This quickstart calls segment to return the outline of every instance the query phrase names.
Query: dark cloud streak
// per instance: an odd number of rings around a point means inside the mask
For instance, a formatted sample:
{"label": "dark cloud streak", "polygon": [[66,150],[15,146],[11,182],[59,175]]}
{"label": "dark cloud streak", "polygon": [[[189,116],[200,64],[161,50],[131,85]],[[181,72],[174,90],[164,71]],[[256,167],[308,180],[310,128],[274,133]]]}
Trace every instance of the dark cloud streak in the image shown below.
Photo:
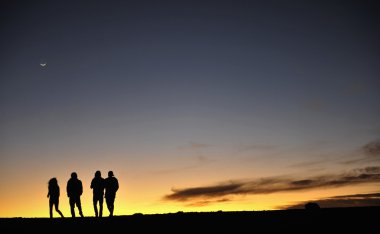
{"label": "dark cloud streak", "polygon": [[348,172],[334,175],[323,175],[314,177],[297,179],[282,176],[243,181],[229,181],[209,186],[178,189],[172,189],[173,193],[165,196],[164,199],[168,200],[184,202],[195,199],[204,199],[206,200],[211,198],[215,199],[217,198],[221,199],[227,196],[233,195],[238,196],[250,194],[266,194],[291,191],[308,190],[320,188],[337,187],[345,186],[368,183],[380,183],[380,167],[368,167],[355,169]]}
{"label": "dark cloud streak", "polygon": [[[380,206],[380,193],[373,193],[369,194],[357,194],[338,196],[330,197],[312,201],[318,203],[322,208],[345,207],[352,207],[375,206]],[[280,209],[303,209],[305,204],[308,202],[302,201],[304,202],[299,202],[295,204],[284,206],[280,206],[276,208]]]}

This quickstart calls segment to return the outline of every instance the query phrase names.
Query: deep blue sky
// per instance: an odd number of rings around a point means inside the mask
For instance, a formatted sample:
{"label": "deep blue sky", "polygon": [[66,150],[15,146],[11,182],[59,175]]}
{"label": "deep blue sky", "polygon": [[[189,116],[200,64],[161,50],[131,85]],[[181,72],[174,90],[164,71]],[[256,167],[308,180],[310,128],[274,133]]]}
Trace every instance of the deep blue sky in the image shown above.
{"label": "deep blue sky", "polygon": [[[211,158],[223,164],[231,158],[241,157],[246,158],[266,155],[264,166],[280,168],[292,163],[323,160],[333,157],[352,157],[356,149],[380,137],[380,40],[379,7],[374,1],[141,1],[2,1],[0,9],[0,106],[1,163],[5,167],[15,161],[41,160],[48,166],[49,161],[70,160],[76,158],[96,160],[108,154],[112,161],[141,158],[148,163],[155,160],[162,162],[155,170],[167,169],[164,163],[173,162],[170,167],[187,168],[183,158],[178,159],[176,154],[183,149],[192,149],[200,161]],[[331,157],[320,151],[334,152]],[[46,67],[39,66],[42,61],[48,62]]]}

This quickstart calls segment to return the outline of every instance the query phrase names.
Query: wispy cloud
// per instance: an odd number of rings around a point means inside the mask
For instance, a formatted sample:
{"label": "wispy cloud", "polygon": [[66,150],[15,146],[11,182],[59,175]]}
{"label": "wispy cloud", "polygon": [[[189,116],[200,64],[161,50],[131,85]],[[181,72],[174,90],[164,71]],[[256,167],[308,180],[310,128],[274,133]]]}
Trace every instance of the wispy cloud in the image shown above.
{"label": "wispy cloud", "polygon": [[178,189],[172,189],[172,193],[163,197],[167,200],[185,202],[191,201],[192,204],[197,200],[222,199],[232,195],[239,196],[250,194],[266,194],[292,191],[307,190],[321,188],[346,186],[367,183],[380,183],[380,167],[368,167],[362,168],[354,169],[346,173],[336,174],[326,174],[318,176],[305,178],[294,178],[282,176],[273,177],[249,180],[239,180],[222,182],[214,185],[198,187]]}
{"label": "wispy cloud", "polygon": [[185,165],[181,167],[178,167],[168,168],[152,171],[153,174],[162,175],[169,174],[182,173],[185,171],[195,170],[196,169],[214,162],[217,161],[214,159],[206,156],[200,155],[196,156],[192,156],[191,159],[193,160],[189,165]]}
{"label": "wispy cloud", "polygon": [[183,150],[198,150],[208,148],[212,146],[213,145],[203,143],[189,142],[189,143],[183,146],[178,147],[178,149]]}
{"label": "wispy cloud", "polygon": [[199,167],[199,165],[198,164],[194,164],[192,165],[180,167],[172,168],[158,170],[151,172],[154,174],[161,175],[170,174],[179,173],[183,173],[183,171],[186,171],[195,169]]}
{"label": "wispy cloud", "polygon": [[199,156],[194,157],[194,162],[191,164],[186,166],[180,167],[170,168],[158,170],[153,171],[152,173],[154,174],[158,174],[162,175],[167,174],[182,173],[185,171],[195,170],[196,169],[205,165],[215,162],[217,160],[204,156],[201,155]]}
{"label": "wispy cloud", "polygon": [[241,144],[237,146],[237,150],[240,152],[251,151],[268,151],[275,150],[277,147],[275,145],[267,144]]}
{"label": "wispy cloud", "polygon": [[380,140],[378,140],[369,143],[363,146],[362,149],[365,154],[369,156],[376,157],[380,157]]}
{"label": "wispy cloud", "polygon": [[186,206],[193,207],[199,207],[206,206],[213,203],[223,203],[231,201],[231,199],[227,198],[221,198],[223,199],[209,200],[200,200],[190,203],[186,204]]}
{"label": "wispy cloud", "polygon": [[354,164],[366,162],[380,161],[380,139],[373,141],[366,144],[362,146],[357,150],[357,154],[360,155],[360,156],[350,160],[343,161],[342,163],[345,164]]}
{"label": "wispy cloud", "polygon": [[[340,196],[335,196],[316,200],[312,201],[318,203],[322,208],[343,207],[347,207],[370,206],[380,206],[380,193],[372,193],[370,194],[356,194]],[[276,208],[278,209],[300,209],[304,208],[304,206],[308,201],[303,201],[293,204],[284,206],[280,206]]]}
{"label": "wispy cloud", "polygon": [[341,163],[344,164],[348,165],[361,163],[366,162],[367,162],[370,160],[366,157],[359,157],[361,158],[357,158],[349,160],[342,161]]}
{"label": "wispy cloud", "polygon": [[214,162],[215,160],[205,156],[199,155],[201,156],[197,156],[197,158],[196,158],[198,162],[203,164],[206,163]]}
{"label": "wispy cloud", "polygon": [[307,162],[296,163],[289,166],[289,167],[300,168],[311,167],[317,165],[323,164],[326,163],[326,160],[319,160],[315,161],[311,161]]}

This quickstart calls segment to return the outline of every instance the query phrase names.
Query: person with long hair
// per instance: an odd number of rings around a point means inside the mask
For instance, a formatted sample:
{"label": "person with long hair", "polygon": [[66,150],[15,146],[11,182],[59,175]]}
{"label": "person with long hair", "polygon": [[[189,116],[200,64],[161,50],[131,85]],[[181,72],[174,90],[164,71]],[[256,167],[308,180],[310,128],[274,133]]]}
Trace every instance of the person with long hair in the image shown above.
{"label": "person with long hair", "polygon": [[57,213],[58,212],[62,218],[64,217],[62,213],[59,209],[59,202],[60,190],[57,179],[55,178],[51,178],[48,183],[48,192],[47,196],[49,199],[49,210],[50,218],[53,218],[53,204]]}

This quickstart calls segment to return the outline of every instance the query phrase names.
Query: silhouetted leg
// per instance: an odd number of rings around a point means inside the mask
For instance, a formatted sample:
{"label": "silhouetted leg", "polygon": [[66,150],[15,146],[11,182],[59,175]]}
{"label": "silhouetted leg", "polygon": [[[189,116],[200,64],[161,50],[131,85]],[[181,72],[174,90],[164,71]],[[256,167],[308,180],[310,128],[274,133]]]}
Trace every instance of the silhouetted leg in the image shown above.
{"label": "silhouetted leg", "polygon": [[106,200],[107,206],[110,213],[109,217],[110,216],[111,217],[113,216],[114,206],[114,199],[116,198],[112,197],[107,197]]}
{"label": "silhouetted leg", "polygon": [[50,199],[49,201],[49,210],[50,218],[53,218],[52,207],[53,209],[53,203]]}
{"label": "silhouetted leg", "polygon": [[71,208],[71,213],[73,218],[75,218],[75,211],[73,205]]}
{"label": "silhouetted leg", "polygon": [[113,197],[112,200],[112,217],[114,212],[114,207],[115,197]]}
{"label": "silhouetted leg", "polygon": [[109,217],[110,215],[111,217],[111,212],[112,208],[111,207],[110,198],[108,197],[106,197],[106,204],[108,209],[110,213]]}
{"label": "silhouetted leg", "polygon": [[100,216],[98,217],[102,217],[103,209],[103,198],[100,198],[99,202],[99,206]]}
{"label": "silhouetted leg", "polygon": [[110,206],[110,215],[112,218],[113,215],[114,207],[112,203]]}
{"label": "silhouetted leg", "polygon": [[85,217],[83,215],[81,204],[80,198],[78,198],[77,201],[77,206],[79,210],[79,213],[81,217]]}
{"label": "silhouetted leg", "polygon": [[93,201],[93,205],[95,213],[95,216],[98,217],[97,201],[95,198],[94,198]]}
{"label": "silhouetted leg", "polygon": [[59,202],[58,202],[56,203],[55,204],[55,210],[59,213],[62,218],[64,217],[62,213],[59,209],[58,206],[59,206]]}
{"label": "silhouetted leg", "polygon": [[69,200],[71,212],[72,217],[74,218],[75,216],[75,209],[74,211],[75,202],[74,198],[71,198],[70,196]]}
{"label": "silhouetted leg", "polygon": [[61,211],[59,210],[56,211],[60,214],[60,215],[63,219],[64,217]]}

